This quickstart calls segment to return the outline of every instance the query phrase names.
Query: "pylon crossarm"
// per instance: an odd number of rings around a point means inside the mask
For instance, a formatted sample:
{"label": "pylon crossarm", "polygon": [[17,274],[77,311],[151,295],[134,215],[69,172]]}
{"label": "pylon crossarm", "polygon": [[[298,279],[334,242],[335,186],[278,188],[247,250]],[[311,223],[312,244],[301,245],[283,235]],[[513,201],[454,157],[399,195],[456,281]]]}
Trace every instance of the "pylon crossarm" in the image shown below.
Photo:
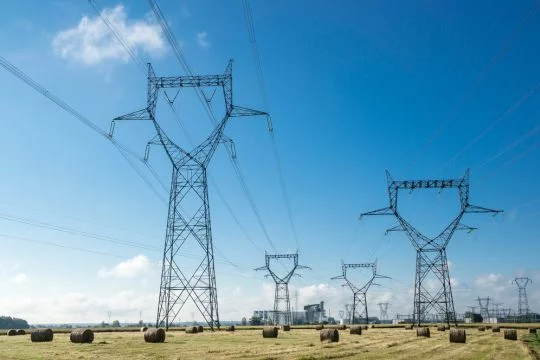
{"label": "pylon crossarm", "polygon": [[401,225],[397,225],[393,227],[386,230],[384,235],[388,235],[391,232],[405,231]]}
{"label": "pylon crossarm", "polygon": [[456,229],[458,231],[467,231],[467,233],[470,233],[478,229],[477,227],[474,227],[460,223]]}
{"label": "pylon crossarm", "polygon": [[504,212],[504,210],[499,210],[491,209],[479,206],[473,205],[468,204],[465,210],[466,213],[492,213],[494,217],[495,216],[500,213]]}
{"label": "pylon crossarm", "polygon": [[268,113],[261,111],[244,107],[243,107],[236,105],[232,105],[232,110],[230,114],[231,117],[255,116],[268,116]]}
{"label": "pylon crossarm", "polygon": [[236,151],[234,141],[230,138],[223,134],[222,135],[220,141],[220,143],[227,145],[228,145],[229,149],[229,151],[233,160],[237,159],[236,158]]}
{"label": "pylon crossarm", "polygon": [[394,215],[395,213],[394,209],[393,209],[390,207],[385,207],[387,208],[383,208],[372,211],[367,212],[363,213],[359,216],[359,220],[363,220],[361,219],[365,216],[386,215]]}

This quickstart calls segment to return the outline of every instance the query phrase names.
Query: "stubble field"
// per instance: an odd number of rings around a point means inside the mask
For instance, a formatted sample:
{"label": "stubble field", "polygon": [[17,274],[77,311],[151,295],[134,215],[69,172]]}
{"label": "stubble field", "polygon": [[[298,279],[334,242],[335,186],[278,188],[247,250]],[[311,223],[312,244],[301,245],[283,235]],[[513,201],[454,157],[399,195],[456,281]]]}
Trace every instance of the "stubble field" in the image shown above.
{"label": "stubble field", "polygon": [[[290,332],[280,331],[277,339],[262,339],[261,330],[242,330],[234,332],[205,332],[197,334],[187,334],[181,331],[168,332],[165,343],[158,344],[145,343],[141,332],[96,333],[93,344],[72,344],[69,340],[69,334],[55,334],[53,343],[31,343],[29,335],[9,337],[0,336],[0,359],[7,359],[184,359],[357,359],[403,359],[424,358],[432,360],[439,359],[529,359],[534,358],[521,340],[516,341],[504,340],[503,333],[481,332],[475,329],[467,329],[467,344],[448,343],[449,331],[439,332],[431,328],[431,338],[416,337],[416,330],[374,328],[366,330],[360,335],[350,335],[348,330],[340,331],[339,343],[320,343],[319,332],[313,329],[294,329]],[[527,333],[527,329],[518,330],[518,339]]]}

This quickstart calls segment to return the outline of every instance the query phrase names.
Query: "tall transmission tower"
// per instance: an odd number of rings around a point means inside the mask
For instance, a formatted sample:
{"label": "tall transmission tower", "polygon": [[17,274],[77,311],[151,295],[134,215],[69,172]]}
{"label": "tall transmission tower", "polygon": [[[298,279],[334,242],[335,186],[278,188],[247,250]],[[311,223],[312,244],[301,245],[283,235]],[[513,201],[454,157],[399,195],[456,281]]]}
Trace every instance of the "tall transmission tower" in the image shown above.
{"label": "tall transmission tower", "polygon": [[377,305],[379,306],[380,310],[380,320],[388,320],[388,311],[389,303],[378,303]]}
{"label": "tall transmission tower", "polygon": [[[426,320],[428,314],[433,310],[449,324],[452,322],[457,325],[446,253],[447,244],[456,230],[463,230],[472,231],[474,228],[461,224],[461,219],[465,213],[491,213],[496,214],[502,211],[489,209],[469,204],[469,170],[467,170],[463,178],[459,179],[429,180],[411,180],[397,181],[393,179],[388,171],[386,171],[389,200],[389,207],[361,214],[360,219],[364,216],[371,215],[394,215],[400,224],[387,230],[386,233],[393,231],[405,231],[416,251],[416,267],[413,322],[419,325]],[[460,212],[438,236],[430,238],[422,234],[405,219],[400,214],[398,210],[398,194],[400,190],[431,189],[453,189],[457,189],[460,197]],[[434,289],[429,289],[428,284],[441,284]]]}
{"label": "tall transmission tower", "polygon": [[513,280],[513,282],[518,288],[518,294],[519,298],[518,305],[518,316],[520,322],[528,322],[530,315],[527,296],[526,287],[533,281],[527,277],[518,277]]}
{"label": "tall transmission tower", "polygon": [[482,298],[478,297],[477,300],[479,305],[480,311],[480,313],[483,319],[483,322],[489,322],[490,315],[489,314],[489,305],[491,300],[488,296],[487,298]]}
{"label": "tall transmission tower", "polygon": [[[148,158],[150,145],[161,145],[172,165],[172,175],[167,223],[156,325],[168,328],[175,320],[186,303],[191,300],[210,328],[220,327],[209,204],[208,196],[207,167],[219,143],[228,143],[233,146],[232,141],[222,133],[230,117],[268,115],[263,112],[233,105],[232,78],[232,59],[223,74],[198,76],[177,76],[157,77],[154,72],[152,66],[148,63],[147,103],[145,108],[116,118],[111,123],[110,137],[112,137],[116,121],[125,120],[146,120],[152,122],[156,135],[148,142],[144,160]],[[181,89],[191,87],[199,87],[222,88],[225,106],[223,118],[208,137],[199,145],[190,151],[181,148],[168,137],[156,119],[156,108],[159,91],[166,89]],[[178,258],[187,248],[200,254],[200,258],[190,266]]]}
{"label": "tall transmission tower", "polygon": [[[367,300],[367,292],[372,285],[379,286],[373,281],[378,278],[389,278],[389,277],[377,274],[377,262],[371,263],[344,264],[342,260],[342,274],[331,278],[333,280],[343,280],[346,282],[341,286],[347,286],[353,291],[353,300],[351,312],[351,324],[355,324],[356,318],[365,318],[366,324],[369,323]],[[371,274],[368,280],[361,284],[355,284],[350,278],[347,273],[347,269],[366,269],[371,270]]]}
{"label": "tall transmission tower", "polygon": [[[310,269],[309,267],[298,264],[298,253],[293,254],[265,254],[265,266],[254,269],[257,271],[263,270],[268,271],[267,277],[272,277],[275,283],[275,294],[273,316],[274,325],[291,325],[291,313],[289,291],[288,285],[293,275],[301,276],[295,273],[297,270],[304,269]],[[279,275],[273,270],[272,261],[279,261],[282,259],[288,259],[292,264],[291,269],[283,275]]]}

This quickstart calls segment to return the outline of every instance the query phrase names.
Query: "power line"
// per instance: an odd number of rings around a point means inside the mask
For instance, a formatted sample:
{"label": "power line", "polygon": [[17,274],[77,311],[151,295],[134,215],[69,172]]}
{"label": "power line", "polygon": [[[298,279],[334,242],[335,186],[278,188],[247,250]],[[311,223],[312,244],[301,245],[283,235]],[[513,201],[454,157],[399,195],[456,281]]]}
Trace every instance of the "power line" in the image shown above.
{"label": "power line", "polygon": [[[260,58],[260,54],[257,43],[255,29],[249,0],[243,0],[244,13],[245,17],[245,21],[248,33],[250,43],[252,48],[252,52],[256,69],[260,92],[264,107],[265,112],[270,113],[267,94]],[[270,117],[268,117],[272,148],[276,163],[280,185],[286,206],[289,221],[297,248],[299,251],[299,240],[295,224],[292,214],[290,202],[285,184],[281,162],[274,131]]]}
{"label": "power line", "polygon": [[533,4],[529,9],[517,27],[508,35],[489,62],[473,80],[469,88],[459,100],[455,106],[447,114],[447,119],[442,123],[409,163],[409,167],[437,140],[459,112],[463,109],[464,105],[472,99],[474,93],[479,87],[497,63],[512,46],[516,39],[521,33],[532,19],[536,16],[540,2],[535,0]]}
{"label": "power line", "polygon": [[[152,0],[147,0],[170,45],[177,59],[184,70],[189,76],[193,76],[192,70],[184,56],[182,51],[175,37],[164,18],[162,11],[156,1]],[[244,177],[241,171],[238,163],[235,159],[230,149],[226,148],[235,172],[251,208],[254,213],[266,239],[273,250],[277,252],[276,248],[267,231],[259,211],[254,202]],[[200,87],[194,87],[197,95],[207,114],[215,126],[216,123],[215,116]]]}
{"label": "power line", "polygon": [[[116,30],[115,28],[99,8],[95,0],[88,0],[91,5],[97,14],[106,25],[140,69],[146,75],[146,69],[143,63],[133,50]],[[250,243],[254,245],[259,252],[263,252],[261,248],[256,244],[239,221],[232,209],[230,205],[224,197],[213,177],[209,176],[211,182],[215,189],[234,221]],[[190,135],[181,120],[173,105],[174,101],[170,101],[166,94],[162,93],[171,110],[178,125],[183,132],[191,146],[195,145]],[[168,189],[160,179],[155,171],[146,160],[145,164],[155,178],[160,184],[164,191],[168,193]],[[160,195],[158,196],[166,203],[165,198]],[[245,184],[245,180],[243,179],[240,184]],[[252,199],[250,194],[247,199]],[[248,189],[244,191],[249,191]]]}

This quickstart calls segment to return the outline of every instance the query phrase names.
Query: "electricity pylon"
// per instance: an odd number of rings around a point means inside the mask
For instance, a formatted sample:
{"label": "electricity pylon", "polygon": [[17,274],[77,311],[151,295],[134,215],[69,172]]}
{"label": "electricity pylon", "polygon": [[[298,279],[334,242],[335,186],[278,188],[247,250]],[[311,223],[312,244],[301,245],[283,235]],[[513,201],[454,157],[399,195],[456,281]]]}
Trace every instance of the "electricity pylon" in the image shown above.
{"label": "electricity pylon", "polygon": [[345,304],[346,312],[346,314],[348,321],[349,324],[352,324],[352,314],[353,304]]}
{"label": "electricity pylon", "polygon": [[518,288],[518,294],[519,298],[518,305],[518,314],[519,320],[517,321],[524,322],[529,322],[529,311],[527,295],[526,288],[528,284],[532,283],[531,279],[527,277],[518,277],[513,280],[513,282]]}
{"label": "electricity pylon", "polygon": [[479,298],[478,296],[477,300],[479,305],[480,311],[480,313],[483,319],[483,322],[489,322],[489,306],[490,302],[492,299],[488,297],[486,298]]}
{"label": "electricity pylon", "polygon": [[[456,230],[464,230],[471,231],[475,228],[461,224],[461,219],[465,213],[491,213],[496,214],[502,211],[489,209],[469,204],[469,170],[467,170],[463,178],[459,179],[429,180],[411,180],[397,181],[393,179],[388,171],[386,171],[389,200],[389,206],[381,209],[361,214],[360,219],[364,216],[371,215],[394,215],[400,224],[387,230],[386,233],[393,231],[405,231],[416,251],[416,267],[413,322],[419,325],[425,321],[427,315],[433,310],[443,317],[444,321],[448,323],[452,322],[457,325],[446,253],[447,244]],[[440,234],[432,239],[422,234],[405,219],[400,214],[398,210],[398,194],[400,190],[431,189],[457,189],[460,197],[460,212]],[[425,284],[432,284],[440,283],[439,287],[434,290],[429,289]]]}
{"label": "electricity pylon", "polygon": [[[207,181],[207,167],[218,145],[227,142],[232,146],[232,141],[223,134],[226,124],[231,117],[245,116],[268,115],[263,112],[233,105],[232,80],[232,59],[223,74],[199,76],[177,76],[157,77],[154,72],[152,66],[148,63],[147,103],[144,109],[115,118],[111,124],[110,137],[114,130],[115,122],[121,120],[144,120],[151,121],[156,132],[156,136],[148,142],[145,156],[147,160],[150,145],[161,145],[172,165],[172,175],[167,223],[156,324],[157,328],[164,325],[167,330],[177,317],[187,301],[192,301],[210,328],[220,327],[217,294]],[[225,102],[225,114],[210,135],[199,145],[190,151],[183,149],[169,138],[156,120],[156,110],[158,95],[162,89],[180,89],[190,87],[200,88],[205,87],[222,88]],[[192,269],[178,259],[188,246],[200,255]],[[181,207],[187,203],[188,207]]]}
{"label": "electricity pylon", "polygon": [[378,303],[377,305],[379,306],[380,310],[380,320],[388,320],[388,311],[389,303]]}
{"label": "electricity pylon", "polygon": [[[275,293],[273,317],[274,325],[290,325],[291,321],[291,310],[290,305],[289,290],[288,285],[293,275],[300,276],[299,274],[295,274],[296,271],[300,269],[310,269],[309,267],[298,264],[298,253],[292,254],[274,254],[270,255],[265,253],[265,266],[254,269],[257,271],[264,270],[268,271],[267,277],[272,277],[275,283]],[[287,259],[292,260],[292,267],[288,272],[281,276],[276,274],[271,265],[272,260],[282,261],[280,259]]]}
{"label": "electricity pylon", "polygon": [[[366,324],[369,323],[368,315],[367,296],[367,292],[372,285],[380,286],[373,281],[378,278],[389,278],[389,277],[377,274],[377,266],[376,262],[372,263],[346,264],[342,262],[342,274],[331,278],[333,280],[343,280],[346,282],[341,286],[348,286],[353,293],[353,300],[351,312],[351,324],[355,324],[356,315],[358,314],[358,318],[365,317]],[[355,284],[347,275],[347,270],[350,269],[363,269],[362,268],[371,270],[371,277],[363,284]]]}

